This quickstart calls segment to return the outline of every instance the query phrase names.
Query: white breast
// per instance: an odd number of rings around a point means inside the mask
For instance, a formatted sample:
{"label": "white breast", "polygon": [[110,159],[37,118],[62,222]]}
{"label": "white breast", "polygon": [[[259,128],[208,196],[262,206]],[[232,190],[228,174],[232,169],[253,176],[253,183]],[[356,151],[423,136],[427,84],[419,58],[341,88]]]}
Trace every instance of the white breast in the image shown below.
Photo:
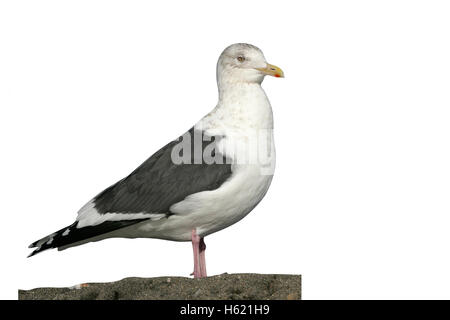
{"label": "white breast", "polygon": [[[144,222],[133,228],[132,236],[159,238],[182,241],[190,241],[192,229],[196,228],[198,234],[202,237],[230,226],[243,218],[259,203],[266,193],[272,180],[275,163],[275,152],[273,136],[273,122],[271,106],[262,88],[255,83],[247,86],[241,85],[234,90],[227,90],[228,94],[222,98],[217,107],[209,114],[196,124],[196,128],[202,130],[208,135],[224,137],[218,145],[218,151],[224,154],[233,161],[231,177],[216,190],[199,192],[189,196],[182,201],[171,206],[170,211],[175,214],[168,218],[157,221]],[[252,158],[254,152],[255,142],[258,146],[256,158]]]}

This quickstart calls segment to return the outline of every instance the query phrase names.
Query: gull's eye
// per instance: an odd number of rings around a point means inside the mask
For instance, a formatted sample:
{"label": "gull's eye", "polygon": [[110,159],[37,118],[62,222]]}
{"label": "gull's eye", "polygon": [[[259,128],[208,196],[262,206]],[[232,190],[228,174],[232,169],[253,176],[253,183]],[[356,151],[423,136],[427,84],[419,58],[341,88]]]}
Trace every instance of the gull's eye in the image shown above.
{"label": "gull's eye", "polygon": [[237,59],[239,62],[244,62],[245,61],[245,57],[243,56],[238,56]]}

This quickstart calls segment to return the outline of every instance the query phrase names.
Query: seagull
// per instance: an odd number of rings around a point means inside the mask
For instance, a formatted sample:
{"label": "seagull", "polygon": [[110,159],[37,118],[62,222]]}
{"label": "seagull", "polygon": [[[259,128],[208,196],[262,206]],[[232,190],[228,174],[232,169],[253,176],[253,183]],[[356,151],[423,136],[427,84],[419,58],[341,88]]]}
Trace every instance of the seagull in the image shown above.
{"label": "seagull", "polygon": [[216,107],[179,138],[172,141],[155,153],[129,175],[98,194],[80,209],[74,223],[31,244],[29,248],[36,248],[29,257],[51,248],[62,250],[90,242],[111,238],[154,238],[175,241],[191,241],[194,255],[194,278],[207,277],[205,255],[206,247],[204,237],[228,227],[245,217],[263,199],[272,181],[275,165],[275,151],[273,135],[273,115],[271,105],[261,84],[265,76],[284,77],[283,71],[278,67],[267,63],[262,51],[254,45],[239,43],[229,46],[221,53],[217,65],[217,82],[219,95]]}

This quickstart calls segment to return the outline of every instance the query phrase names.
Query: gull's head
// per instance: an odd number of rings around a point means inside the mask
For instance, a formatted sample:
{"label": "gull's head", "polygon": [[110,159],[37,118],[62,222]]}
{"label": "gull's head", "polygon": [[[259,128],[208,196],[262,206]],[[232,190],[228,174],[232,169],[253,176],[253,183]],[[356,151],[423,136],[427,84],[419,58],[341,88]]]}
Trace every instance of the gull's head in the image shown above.
{"label": "gull's head", "polygon": [[268,63],[267,62],[261,50],[254,45],[242,43],[238,43],[229,46],[224,50],[219,58],[217,65],[217,77],[219,84],[226,83],[261,83],[266,75],[277,77],[284,77],[283,71],[279,68]]}

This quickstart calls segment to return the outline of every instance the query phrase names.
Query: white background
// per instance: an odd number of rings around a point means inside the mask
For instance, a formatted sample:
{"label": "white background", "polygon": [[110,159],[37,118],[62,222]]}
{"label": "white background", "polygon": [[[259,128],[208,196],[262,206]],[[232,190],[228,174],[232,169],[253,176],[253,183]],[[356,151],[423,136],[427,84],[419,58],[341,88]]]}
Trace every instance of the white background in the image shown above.
{"label": "white background", "polygon": [[192,269],[191,244],[149,239],[130,240],[112,239],[59,252],[52,250],[27,260],[29,243],[74,222],[78,208],[99,192],[126,175],[159,148],[180,135],[216,105],[215,66],[219,54],[229,44],[246,41],[262,48],[268,61],[283,68],[286,79],[267,78],[263,84],[274,109],[278,161],[272,188],[259,206],[241,222],[206,238],[208,274],[233,273],[286,273],[303,274],[303,299],[345,299],[450,298],[450,199],[450,9],[447,1],[159,1],[87,1],[2,1],[0,6],[1,202],[1,298],[17,299],[17,290],[45,286],[68,286],[84,282],[112,281],[131,276],[188,276]]}

